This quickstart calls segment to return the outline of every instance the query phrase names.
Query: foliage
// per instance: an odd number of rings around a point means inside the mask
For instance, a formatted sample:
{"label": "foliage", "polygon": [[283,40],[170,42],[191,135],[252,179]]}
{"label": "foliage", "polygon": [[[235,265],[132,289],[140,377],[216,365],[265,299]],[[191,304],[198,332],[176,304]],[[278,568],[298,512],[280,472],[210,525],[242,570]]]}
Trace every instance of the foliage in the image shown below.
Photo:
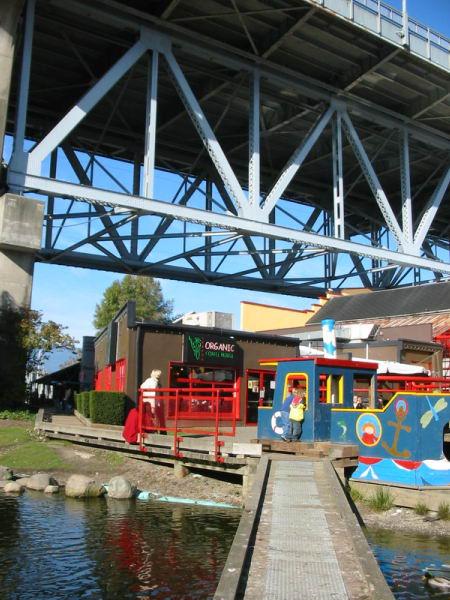
{"label": "foliage", "polygon": [[152,278],[141,276],[127,275],[121,280],[115,280],[105,291],[101,303],[96,305],[94,316],[94,326],[99,330],[103,328],[108,324],[127,301],[132,300],[136,301],[136,316],[141,319],[147,319],[159,322],[169,322],[172,318],[173,302],[164,300],[160,283]]}
{"label": "foliage", "polygon": [[392,508],[394,504],[394,499],[391,493],[387,490],[379,489],[376,494],[370,497],[367,502],[370,507],[374,510],[380,512],[386,511]]}
{"label": "foliage", "polygon": [[349,490],[350,494],[350,496],[354,502],[363,502],[365,501],[365,497],[363,493],[358,490],[357,488],[353,487],[350,486]]}
{"label": "foliage", "polygon": [[44,322],[42,312],[29,309],[8,307],[0,310],[0,356],[8,358],[0,361],[0,407],[16,407],[24,404],[25,396],[25,377],[27,373],[41,370],[45,359],[50,352],[59,348],[67,348],[74,351],[76,341],[71,336],[64,332],[64,327],[52,321]]}
{"label": "foliage", "polygon": [[27,421],[32,421],[36,418],[36,414],[27,410],[12,409],[10,410],[0,410],[0,420],[6,420]]}
{"label": "foliage", "polygon": [[422,502],[418,502],[414,508],[415,513],[418,515],[424,516],[425,515],[429,512],[429,508],[428,507],[425,503]]}
{"label": "foliage", "polygon": [[438,517],[443,520],[450,520],[450,506],[449,504],[445,502],[441,502],[438,507],[437,514]]}
{"label": "foliage", "polygon": [[2,358],[0,361],[0,405],[2,408],[23,405],[25,397],[25,369],[27,354],[22,342],[20,332],[21,317],[21,312],[11,308],[3,308],[0,312],[0,355]]}
{"label": "foliage", "polygon": [[67,328],[53,321],[44,321],[42,312],[29,309],[22,309],[22,317],[20,325],[20,333],[23,346],[27,354],[27,372],[40,371],[47,356],[51,352],[57,349],[67,349],[75,352],[75,346],[78,342],[71,336],[63,331]]}
{"label": "foliage", "polygon": [[93,423],[101,423],[115,425],[124,425],[125,408],[127,401],[127,397],[123,392],[92,391],[90,394],[90,417]]}
{"label": "foliage", "polygon": [[86,418],[90,418],[90,392],[83,392],[81,396],[82,396],[81,399],[82,413]]}
{"label": "foliage", "polygon": [[75,393],[74,398],[75,405],[75,409],[80,413],[83,414],[84,407],[83,406],[83,394],[86,393],[90,393],[88,392],[81,392],[79,393]]}

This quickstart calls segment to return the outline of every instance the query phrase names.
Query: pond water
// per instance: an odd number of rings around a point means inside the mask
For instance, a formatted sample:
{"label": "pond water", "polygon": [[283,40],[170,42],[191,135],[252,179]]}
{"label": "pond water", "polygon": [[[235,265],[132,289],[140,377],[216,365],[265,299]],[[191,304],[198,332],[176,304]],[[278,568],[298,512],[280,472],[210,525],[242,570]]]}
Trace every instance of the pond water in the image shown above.
{"label": "pond water", "polygon": [[[62,496],[45,496],[38,493],[28,492],[19,498],[0,494],[0,596],[2,600],[38,600],[50,598],[54,600],[85,599],[96,600],[153,598],[175,600],[212,598],[240,519],[240,510],[211,509],[153,502],[94,499],[85,501],[66,499]],[[403,600],[422,599],[450,599],[450,593],[439,593],[427,587],[421,579],[423,569],[432,564],[439,566],[450,561],[450,540],[372,529],[367,532],[369,541],[396,598]]]}
{"label": "pond water", "polygon": [[402,600],[422,599],[445,600],[450,600],[450,590],[440,592],[429,587],[422,580],[423,570],[433,564],[437,567],[450,563],[450,538],[434,538],[417,534],[401,532],[392,532],[384,530],[371,529],[366,532],[371,546],[389,585],[396,598]]}
{"label": "pond water", "polygon": [[122,599],[150,598],[154,599],[211,598],[214,593],[240,518],[240,510],[209,509],[156,502],[99,500],[95,499],[86,501],[66,499],[62,496],[46,497],[37,493],[28,492],[19,498],[0,494],[0,597],[6,600],[75,599]]}

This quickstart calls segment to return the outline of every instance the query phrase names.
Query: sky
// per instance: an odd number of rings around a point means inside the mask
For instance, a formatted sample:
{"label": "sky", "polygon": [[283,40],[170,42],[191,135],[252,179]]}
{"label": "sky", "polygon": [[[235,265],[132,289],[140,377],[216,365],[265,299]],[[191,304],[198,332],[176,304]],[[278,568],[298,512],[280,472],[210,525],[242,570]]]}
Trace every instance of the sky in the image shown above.
{"label": "sky", "polygon": [[[95,333],[92,321],[96,304],[100,302],[104,291],[113,281],[123,276],[119,274],[78,268],[36,263],[32,297],[32,307],[43,312],[45,318],[55,320],[68,328],[68,332],[81,341],[83,335],[91,335]],[[165,298],[173,300],[175,314],[181,314],[191,311],[213,311],[232,312],[234,320],[233,327],[239,328],[240,301],[250,301],[302,309],[310,306],[312,300],[281,295],[251,292],[237,289],[225,288],[167,280],[160,280]],[[450,37],[450,0],[408,0],[407,5],[409,14],[425,24]],[[388,4],[401,9],[402,0],[391,0]],[[8,144],[8,139],[5,145],[5,158],[8,158]],[[165,173],[166,180],[165,185],[170,185]],[[160,181],[160,185],[164,185],[164,181]]]}

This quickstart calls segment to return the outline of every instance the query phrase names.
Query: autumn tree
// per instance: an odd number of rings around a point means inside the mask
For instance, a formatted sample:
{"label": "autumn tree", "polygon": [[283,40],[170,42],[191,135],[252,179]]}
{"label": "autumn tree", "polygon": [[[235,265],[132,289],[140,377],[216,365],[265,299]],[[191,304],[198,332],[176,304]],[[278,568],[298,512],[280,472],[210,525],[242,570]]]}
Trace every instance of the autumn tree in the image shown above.
{"label": "autumn tree", "polygon": [[44,322],[42,312],[30,309],[22,310],[22,318],[20,322],[20,334],[21,342],[26,353],[26,369],[28,373],[42,370],[45,360],[52,351],[60,349],[65,349],[70,350],[75,353],[75,347],[78,341],[65,332],[66,327],[51,320]]}
{"label": "autumn tree", "polygon": [[94,316],[94,325],[98,331],[103,328],[112,320],[115,315],[126,302],[132,300],[136,302],[136,315],[138,318],[160,322],[170,322],[172,318],[173,303],[164,299],[160,283],[150,277],[127,275],[121,280],[115,280],[105,291],[101,302],[96,305]]}
{"label": "autumn tree", "polygon": [[[25,399],[25,375],[34,371],[41,371],[46,357],[55,349],[64,348],[74,351],[77,341],[65,332],[65,327],[52,321],[44,321],[42,312],[29,309],[3,308],[0,312],[0,382],[0,407],[12,407],[22,404]],[[1,358],[8,356],[8,361]]]}

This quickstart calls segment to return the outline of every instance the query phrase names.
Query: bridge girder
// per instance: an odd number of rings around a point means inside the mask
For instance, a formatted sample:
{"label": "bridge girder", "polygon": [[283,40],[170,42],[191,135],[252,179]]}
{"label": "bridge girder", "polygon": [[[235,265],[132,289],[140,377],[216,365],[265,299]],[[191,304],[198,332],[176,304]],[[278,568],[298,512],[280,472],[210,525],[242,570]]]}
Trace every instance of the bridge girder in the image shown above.
{"label": "bridge girder", "polygon": [[[37,135],[40,118],[33,76],[33,34],[43,43],[42,25],[35,26],[34,0],[29,0],[14,132],[14,149],[8,167],[8,186],[19,193],[37,193],[47,196],[46,232],[38,260],[313,297],[330,287],[340,287],[359,278],[359,285],[386,287],[420,269],[434,280],[450,273],[450,263],[443,259],[448,232],[440,235],[450,180],[450,134],[420,121],[426,106],[412,118],[375,103],[354,92],[362,81],[403,53],[399,49],[387,50],[367,63],[367,70],[350,80],[343,76],[340,88],[269,60],[295,32],[311,23],[321,9],[306,1],[296,20],[281,23],[271,43],[262,48],[234,6],[253,54],[167,21],[176,14],[180,3],[167,3],[161,17],[136,11],[118,2],[99,0],[88,3],[92,24],[122,31],[118,44],[121,54],[102,72],[75,47],[71,49],[93,80],[85,94],[61,117],[44,116],[53,123],[44,134]],[[121,166],[103,158],[117,155],[129,165],[134,152],[131,187],[111,171]],[[54,0],[54,6],[79,19],[86,7],[84,0]],[[178,174],[182,181],[175,194],[169,194],[158,182],[163,170]],[[147,113],[138,130],[132,107],[137,105]],[[77,24],[69,21],[62,37],[72,45],[69,33]],[[161,123],[168,96],[177,98]],[[430,109],[445,101],[445,94],[440,101],[424,97]],[[82,220],[75,237],[67,224]],[[25,152],[25,138],[34,137],[34,146]],[[110,178],[99,183],[98,170]],[[38,12],[38,24],[49,16]],[[208,74],[218,85],[209,87]],[[129,143],[134,135],[143,144]]]}

